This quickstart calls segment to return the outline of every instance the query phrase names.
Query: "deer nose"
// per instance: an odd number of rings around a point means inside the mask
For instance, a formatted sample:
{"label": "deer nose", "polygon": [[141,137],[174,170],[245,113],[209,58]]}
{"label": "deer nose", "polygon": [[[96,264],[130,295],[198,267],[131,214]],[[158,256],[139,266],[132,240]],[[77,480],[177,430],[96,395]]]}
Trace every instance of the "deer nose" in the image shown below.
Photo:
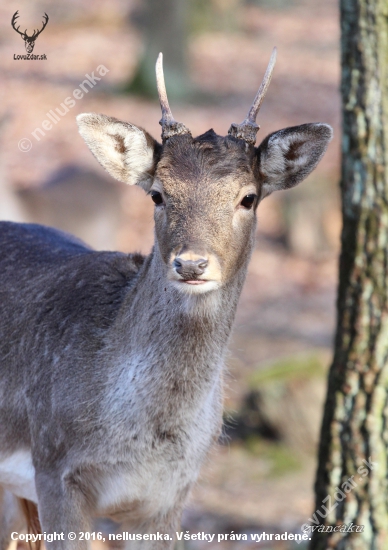
{"label": "deer nose", "polygon": [[192,259],[185,260],[180,257],[174,258],[173,264],[176,272],[182,276],[186,280],[194,279],[203,274],[208,264],[208,260],[204,258],[200,258],[196,260],[190,260]]}

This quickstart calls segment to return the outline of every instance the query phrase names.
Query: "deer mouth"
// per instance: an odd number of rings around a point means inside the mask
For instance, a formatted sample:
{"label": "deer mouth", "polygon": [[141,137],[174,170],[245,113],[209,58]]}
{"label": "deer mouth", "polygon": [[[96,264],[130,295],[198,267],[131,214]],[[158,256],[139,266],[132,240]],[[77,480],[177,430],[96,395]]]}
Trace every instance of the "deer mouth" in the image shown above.
{"label": "deer mouth", "polygon": [[183,293],[191,295],[206,294],[210,291],[216,290],[220,288],[220,283],[212,279],[179,279],[172,279],[173,285]]}
{"label": "deer mouth", "polygon": [[191,285],[200,285],[209,282],[208,280],[181,280],[182,283],[185,283]]}

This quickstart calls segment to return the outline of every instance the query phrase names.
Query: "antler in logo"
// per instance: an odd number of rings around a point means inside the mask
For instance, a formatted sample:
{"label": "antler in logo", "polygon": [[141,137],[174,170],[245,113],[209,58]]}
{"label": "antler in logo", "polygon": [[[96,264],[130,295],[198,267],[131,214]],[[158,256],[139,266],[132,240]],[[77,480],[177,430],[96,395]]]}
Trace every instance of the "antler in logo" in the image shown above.
{"label": "antler in logo", "polygon": [[44,14],[43,19],[43,27],[39,30],[34,30],[32,36],[27,35],[27,29],[23,32],[19,32],[20,24],[16,29],[15,25],[19,16],[18,11],[16,11],[12,18],[11,24],[15,31],[19,33],[22,37],[25,42],[25,46],[27,53],[32,53],[34,48],[36,39],[45,28],[49,19],[47,13]]}

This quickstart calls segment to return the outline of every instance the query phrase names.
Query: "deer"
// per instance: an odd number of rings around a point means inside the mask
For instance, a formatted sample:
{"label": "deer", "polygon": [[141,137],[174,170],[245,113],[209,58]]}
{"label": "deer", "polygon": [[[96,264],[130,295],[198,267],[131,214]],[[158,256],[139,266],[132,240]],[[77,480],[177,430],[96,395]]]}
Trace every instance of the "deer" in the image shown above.
{"label": "deer", "polygon": [[232,123],[227,136],[220,136],[211,129],[195,138],[184,124],[174,119],[168,102],[160,53],[155,70],[161,110],[162,140],[161,144],[142,128],[103,114],[85,113],[77,116],[80,134],[99,163],[117,180],[144,188],[154,203],[155,243],[149,256],[94,250],[72,236],[45,226],[4,222],[0,224],[0,482],[3,499],[0,550],[4,550],[21,523],[19,512],[22,503],[31,529],[45,533],[64,533],[64,540],[46,541],[48,550],[87,550],[89,542],[77,534],[92,530],[94,518],[108,518],[120,524],[126,532],[139,535],[127,547],[134,549],[172,550],[184,505],[211,448],[218,441],[222,428],[223,377],[226,351],[255,238],[257,208],[261,200],[275,191],[293,188],[317,166],[332,137],[332,127],[323,123],[304,124],[270,133],[256,148],[257,115],[269,85],[276,60],[274,48],[262,83],[245,120],[240,124]]}
{"label": "deer", "polygon": [[14,30],[19,34],[20,34],[25,43],[25,48],[28,54],[30,54],[34,51],[35,42],[37,38],[45,28],[49,20],[47,13],[44,14],[43,19],[43,25],[40,30],[36,29],[30,37],[27,33],[27,29],[23,32],[19,31],[20,25],[16,28],[16,23],[19,16],[19,14],[17,10],[12,17],[11,24]]}

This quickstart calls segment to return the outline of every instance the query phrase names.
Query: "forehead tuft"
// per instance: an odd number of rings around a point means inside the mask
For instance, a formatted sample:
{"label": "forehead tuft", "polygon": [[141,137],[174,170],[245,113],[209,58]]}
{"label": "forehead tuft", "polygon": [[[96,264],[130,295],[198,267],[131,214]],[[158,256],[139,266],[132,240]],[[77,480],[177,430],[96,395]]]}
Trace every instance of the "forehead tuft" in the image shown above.
{"label": "forehead tuft", "polygon": [[223,137],[218,135],[212,129],[195,138],[189,135],[174,136],[168,140],[164,146],[157,172],[160,177],[166,176],[176,178],[180,180],[203,179],[207,180],[211,179],[218,180],[232,174],[247,174],[252,172],[252,164],[253,148],[247,148],[245,143],[230,136]]}

